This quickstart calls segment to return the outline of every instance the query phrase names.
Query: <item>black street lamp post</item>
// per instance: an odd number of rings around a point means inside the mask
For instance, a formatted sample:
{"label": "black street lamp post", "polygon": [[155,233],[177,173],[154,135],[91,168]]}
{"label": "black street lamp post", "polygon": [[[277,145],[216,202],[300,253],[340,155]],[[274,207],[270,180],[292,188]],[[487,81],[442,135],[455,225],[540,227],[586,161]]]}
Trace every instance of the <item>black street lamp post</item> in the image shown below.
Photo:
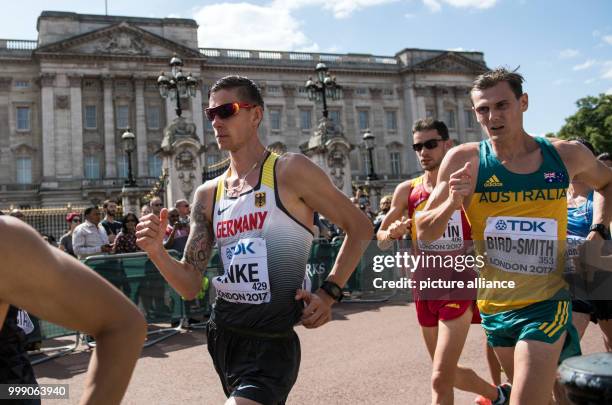
{"label": "black street lamp post", "polygon": [[195,97],[198,84],[198,80],[193,77],[190,72],[186,77],[181,69],[183,65],[182,60],[175,55],[172,58],[169,64],[171,67],[171,75],[167,77],[163,71],[157,81],[158,86],[161,97],[164,98],[170,97],[172,99],[176,99],[176,113],[178,117],[181,117],[182,111],[180,101],[181,97]]}
{"label": "black street lamp post", "polygon": [[323,105],[323,116],[328,119],[327,99],[336,100],[342,98],[342,86],[338,85],[335,77],[330,76],[327,66],[321,62],[316,65],[315,70],[317,74],[317,82],[313,81],[310,76],[305,85],[308,95],[309,100],[313,101],[317,101],[321,100]]}
{"label": "black street lamp post", "polygon": [[128,163],[128,177],[125,182],[125,187],[136,187],[136,182],[133,176],[131,160],[131,155],[135,148],[135,136],[128,127],[124,133],[123,133],[121,138],[122,140],[123,148],[127,155]]}
{"label": "black street lamp post", "polygon": [[367,180],[376,180],[379,178],[374,171],[373,156],[373,151],[375,147],[375,138],[373,134],[368,130],[364,133],[363,138],[365,149],[367,150],[369,158],[369,164],[367,176]]}

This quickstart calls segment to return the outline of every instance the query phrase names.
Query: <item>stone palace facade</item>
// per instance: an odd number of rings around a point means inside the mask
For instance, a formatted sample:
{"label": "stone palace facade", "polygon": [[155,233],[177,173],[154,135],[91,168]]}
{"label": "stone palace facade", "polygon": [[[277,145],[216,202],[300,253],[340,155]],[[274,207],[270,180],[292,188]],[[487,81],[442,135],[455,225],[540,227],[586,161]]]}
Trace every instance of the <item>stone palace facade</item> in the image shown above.
{"label": "stone palace facade", "polygon": [[318,62],[324,62],[343,88],[343,99],[329,102],[330,118],[340,125],[345,136],[356,147],[350,152],[351,176],[355,181],[363,180],[366,172],[367,154],[360,145],[363,134],[368,128],[376,138],[374,169],[390,190],[400,181],[416,174],[420,170],[412,148],[411,126],[416,119],[429,116],[443,119],[450,128],[452,138],[459,142],[481,140],[483,135],[470,108],[468,92],[473,77],[487,69],[481,52],[405,49],[392,56],[377,56],[366,54],[339,54],[199,48],[197,40],[197,22],[188,19],[105,16],[45,11],[37,20],[38,40],[0,40],[0,201],[0,207],[46,207],[95,202],[118,196],[127,174],[127,158],[121,147],[121,135],[129,127],[136,136],[137,150],[132,156],[133,169],[140,187],[154,184],[161,172],[162,161],[158,154],[165,126],[175,118],[173,102],[160,97],[155,81],[162,71],[169,71],[168,61],[175,54],[184,60],[184,73],[190,72],[201,81],[195,97],[183,100],[184,116],[195,124],[198,138],[205,147],[203,162],[207,166],[224,158],[216,146],[212,128],[203,116],[209,86],[217,79],[228,74],[246,75],[262,86],[266,105],[265,118],[260,130],[263,142],[276,150],[297,152],[313,133],[321,116],[321,105],[308,99],[304,84]]}

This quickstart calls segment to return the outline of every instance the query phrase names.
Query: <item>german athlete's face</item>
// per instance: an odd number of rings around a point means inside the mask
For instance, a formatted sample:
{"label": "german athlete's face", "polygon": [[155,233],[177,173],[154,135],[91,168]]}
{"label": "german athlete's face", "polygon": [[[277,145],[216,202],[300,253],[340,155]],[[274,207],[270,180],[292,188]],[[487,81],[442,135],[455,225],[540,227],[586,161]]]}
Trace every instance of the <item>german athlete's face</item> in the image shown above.
{"label": "german athlete's face", "polygon": [[478,121],[487,134],[493,141],[509,135],[523,132],[523,113],[528,109],[528,97],[526,93],[523,94],[517,99],[511,88],[507,82],[501,82],[490,88],[482,90],[476,90],[471,93],[474,110]]}
{"label": "german athlete's face", "polygon": [[420,150],[416,151],[415,152],[422,168],[426,171],[432,171],[438,168],[447,151],[452,145],[452,140],[443,140],[437,130],[432,130],[418,131],[413,134],[413,139],[414,145],[420,145]]}
{"label": "german athlete's face", "polygon": [[[212,122],[216,140],[220,150],[235,151],[241,148],[252,136],[256,136],[257,132],[257,128],[262,117],[262,110],[260,106],[255,106],[251,107],[241,107],[232,115],[222,119],[221,114],[216,114]],[[236,89],[223,89],[215,92],[210,95],[209,104],[209,109],[230,103],[247,103],[246,100],[241,100]]]}

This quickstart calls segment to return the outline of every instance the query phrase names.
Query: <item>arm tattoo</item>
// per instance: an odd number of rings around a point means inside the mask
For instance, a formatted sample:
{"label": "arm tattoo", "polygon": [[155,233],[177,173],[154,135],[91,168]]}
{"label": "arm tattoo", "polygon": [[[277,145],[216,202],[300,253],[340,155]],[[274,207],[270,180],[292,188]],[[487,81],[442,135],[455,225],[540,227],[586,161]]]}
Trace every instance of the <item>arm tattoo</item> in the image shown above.
{"label": "arm tattoo", "polygon": [[184,252],[183,261],[192,265],[198,271],[202,274],[206,272],[207,265],[211,255],[213,243],[212,224],[206,217],[204,204],[200,201],[196,201],[193,208],[191,216],[191,225],[190,234]]}

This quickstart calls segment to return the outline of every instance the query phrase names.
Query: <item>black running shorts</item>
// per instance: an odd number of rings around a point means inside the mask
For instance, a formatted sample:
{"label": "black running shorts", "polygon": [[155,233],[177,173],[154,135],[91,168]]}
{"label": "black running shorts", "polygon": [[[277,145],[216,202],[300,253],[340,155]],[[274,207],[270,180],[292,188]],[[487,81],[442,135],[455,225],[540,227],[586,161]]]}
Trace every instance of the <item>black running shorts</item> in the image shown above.
{"label": "black running shorts", "polygon": [[220,378],[226,396],[230,396],[247,398],[265,405],[284,405],[290,392],[297,379],[301,357],[300,343],[297,334],[292,330],[282,333],[262,333],[228,327],[221,326],[210,320],[207,326],[207,346],[217,372]]}

